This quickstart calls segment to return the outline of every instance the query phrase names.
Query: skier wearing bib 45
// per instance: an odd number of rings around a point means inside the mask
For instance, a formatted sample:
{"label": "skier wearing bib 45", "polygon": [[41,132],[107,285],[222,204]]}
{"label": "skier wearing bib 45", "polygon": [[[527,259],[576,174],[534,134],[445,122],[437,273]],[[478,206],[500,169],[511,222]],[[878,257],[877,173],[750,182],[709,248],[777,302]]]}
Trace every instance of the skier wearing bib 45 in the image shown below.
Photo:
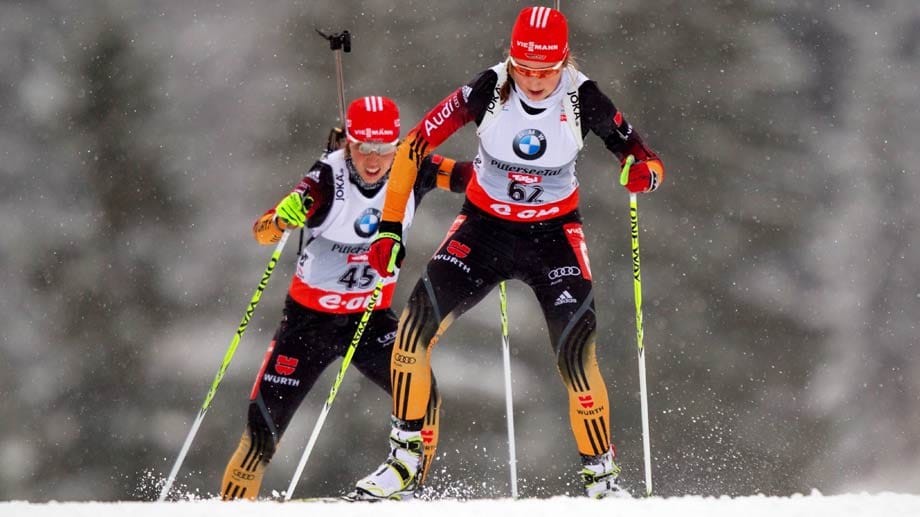
{"label": "skier wearing bib 45", "polygon": [[512,30],[509,59],[483,72],[446,98],[425,116],[398,147],[388,187],[380,231],[369,252],[370,263],[383,277],[394,273],[405,252],[400,237],[411,217],[411,190],[428,154],[466,123],[476,122],[479,145],[465,204],[417,284],[401,317],[391,366],[394,382],[391,451],[385,463],[370,475],[358,481],[352,497],[370,499],[402,499],[412,496],[424,471],[416,443],[421,439],[432,383],[430,352],[440,336],[455,319],[480,301],[500,280],[519,279],[531,286],[541,306],[560,374],[569,394],[569,420],[583,465],[580,471],[587,497],[629,496],[618,484],[619,471],[611,438],[609,398],[595,355],[595,308],[591,273],[578,205],[578,185],[574,165],[588,130],[596,134],[621,163],[631,154],[636,159],[625,187],[631,192],[651,192],[659,186],[665,173],[659,159],[596,84],[574,68],[569,55],[567,21],[561,12],[545,7],[528,7],[520,13]]}
{"label": "skier wearing bib 45", "polygon": [[[324,369],[346,353],[376,282],[376,276],[368,261],[368,248],[378,229],[388,176],[400,134],[398,108],[390,98],[376,96],[357,99],[348,107],[345,148],[329,153],[313,165],[292,192],[257,220],[252,231],[259,244],[277,243],[284,230],[304,227],[306,238],[285,303],[282,320],[267,351],[250,396],[247,424],[237,449],[225,469],[221,487],[222,499],[256,499],[267,467],[291,418]],[[391,394],[390,361],[398,321],[390,306],[397,277],[386,277],[384,288],[352,358],[354,366],[373,382]],[[407,227],[421,198],[435,187],[462,193],[473,173],[471,162],[459,163],[433,154],[424,160],[406,207]],[[431,459],[437,446],[439,397],[433,381],[426,394],[423,440],[415,452]],[[426,459],[418,469],[423,480],[429,464]]]}

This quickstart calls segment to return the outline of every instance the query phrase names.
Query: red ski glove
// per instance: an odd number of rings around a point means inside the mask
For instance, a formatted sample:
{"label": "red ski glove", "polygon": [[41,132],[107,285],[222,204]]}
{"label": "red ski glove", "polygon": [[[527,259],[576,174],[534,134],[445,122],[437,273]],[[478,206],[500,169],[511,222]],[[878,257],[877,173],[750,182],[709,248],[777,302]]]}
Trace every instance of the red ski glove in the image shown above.
{"label": "red ski glove", "polygon": [[379,226],[377,236],[372,243],[368,253],[368,262],[378,273],[383,278],[393,276],[396,269],[400,267],[405,256],[405,249],[401,238],[402,226],[400,222],[382,221]]}
{"label": "red ski glove", "polygon": [[628,180],[625,186],[628,191],[632,193],[645,193],[655,191],[663,180],[664,174],[663,165],[660,160],[656,159],[634,163],[630,168],[628,174]]}

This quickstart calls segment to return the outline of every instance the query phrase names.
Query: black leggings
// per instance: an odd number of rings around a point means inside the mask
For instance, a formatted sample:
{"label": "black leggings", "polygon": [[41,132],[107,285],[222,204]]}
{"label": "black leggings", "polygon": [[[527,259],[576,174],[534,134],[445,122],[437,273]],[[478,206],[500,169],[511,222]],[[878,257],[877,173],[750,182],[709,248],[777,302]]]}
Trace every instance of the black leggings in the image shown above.
{"label": "black leggings", "polygon": [[[262,460],[268,462],[298,408],[324,370],[337,359],[344,356],[352,340],[362,314],[334,314],[318,312],[304,307],[288,297],[285,303],[283,318],[267,351],[250,396],[248,424],[254,439],[261,442]],[[352,365],[375,384],[390,394],[390,362],[397,326],[397,318],[391,309],[374,310],[352,359]],[[436,387],[433,390],[432,404],[437,404]]]}
{"label": "black leggings", "polygon": [[573,433],[580,452],[586,456],[595,456],[610,451],[610,409],[606,387],[597,364],[595,349],[596,320],[590,267],[581,224],[577,212],[544,223],[511,223],[485,214],[468,204],[455,221],[440,247],[428,263],[425,275],[419,280],[401,317],[395,351],[391,364],[394,386],[393,415],[402,420],[416,421],[425,415],[432,383],[428,351],[454,320],[481,300],[499,281],[517,278],[531,287],[538,300],[548,327],[550,342],[563,381],[569,392],[569,415]]}
{"label": "black leggings", "polygon": [[[347,352],[362,314],[338,315],[314,311],[301,306],[289,297],[286,301],[282,321],[266,354],[251,394],[247,424],[237,448],[226,467],[221,487],[222,499],[257,498],[265,470],[276,451],[279,442],[297,409],[325,368]],[[397,325],[396,317],[390,309],[382,309],[373,313],[352,358],[353,365],[373,382],[390,394],[390,365]],[[424,451],[419,480],[424,481],[436,451],[439,435],[438,408],[440,401],[433,381],[422,430]]]}

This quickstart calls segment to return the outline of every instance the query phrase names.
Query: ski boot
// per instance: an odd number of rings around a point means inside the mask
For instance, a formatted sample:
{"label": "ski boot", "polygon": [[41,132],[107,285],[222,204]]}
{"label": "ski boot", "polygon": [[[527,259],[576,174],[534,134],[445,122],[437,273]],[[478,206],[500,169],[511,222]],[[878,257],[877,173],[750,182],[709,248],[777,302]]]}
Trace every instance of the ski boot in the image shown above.
{"label": "ski boot", "polygon": [[612,450],[604,454],[592,457],[582,457],[583,468],[580,472],[583,480],[587,497],[595,499],[600,499],[609,497],[618,498],[630,498],[630,493],[618,484],[618,478],[620,471],[614,460],[614,456]]}
{"label": "ski boot", "polygon": [[346,495],[346,499],[351,500],[371,501],[380,500],[409,500],[414,498],[415,492],[418,487],[418,476],[423,454],[423,441],[420,430],[411,431],[405,429],[405,423],[394,419],[393,426],[389,437],[390,447],[390,452],[388,457],[375,472],[357,482],[354,491]]}

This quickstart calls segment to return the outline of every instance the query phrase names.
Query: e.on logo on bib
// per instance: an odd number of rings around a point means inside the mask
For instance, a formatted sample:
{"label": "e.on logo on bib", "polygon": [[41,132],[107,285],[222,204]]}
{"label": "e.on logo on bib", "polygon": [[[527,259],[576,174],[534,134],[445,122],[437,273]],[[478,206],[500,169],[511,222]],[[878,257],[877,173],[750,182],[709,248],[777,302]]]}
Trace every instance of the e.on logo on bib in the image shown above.
{"label": "e.on logo on bib", "polygon": [[333,311],[339,311],[343,310],[351,312],[357,311],[366,306],[366,305],[372,295],[362,293],[348,294],[331,293],[323,296],[318,299],[319,304],[324,308]]}
{"label": "e.on logo on bib", "polygon": [[506,218],[513,218],[519,220],[543,220],[559,214],[561,210],[558,206],[552,206],[545,208],[526,208],[512,207],[511,205],[500,203],[492,203],[489,207],[493,212]]}

